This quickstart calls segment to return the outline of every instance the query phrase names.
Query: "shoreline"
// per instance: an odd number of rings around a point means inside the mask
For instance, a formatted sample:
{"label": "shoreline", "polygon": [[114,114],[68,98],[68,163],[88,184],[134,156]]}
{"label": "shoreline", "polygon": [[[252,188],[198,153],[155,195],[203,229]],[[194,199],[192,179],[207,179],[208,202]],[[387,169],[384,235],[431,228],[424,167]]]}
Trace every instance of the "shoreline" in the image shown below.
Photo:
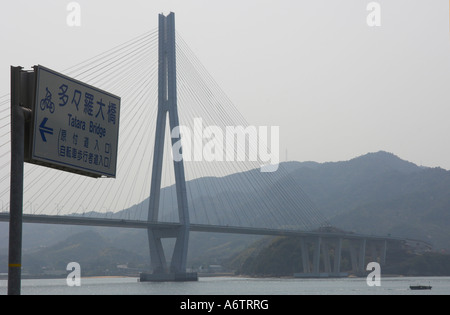
{"label": "shoreline", "polygon": [[[219,273],[215,274],[199,274],[198,277],[201,278],[232,278],[261,279],[298,280],[326,280],[355,279],[363,279],[367,276],[359,276],[351,275],[343,277],[308,277],[302,278],[290,276],[258,276],[242,275],[238,275],[227,273]],[[22,280],[47,280],[51,279],[60,280],[65,280],[67,277],[64,275],[54,276],[30,275],[22,276]],[[108,276],[82,276],[81,279],[113,279],[132,278],[139,279],[139,275],[110,275]],[[391,279],[398,278],[427,278],[450,277],[450,276],[441,276],[437,275],[433,276],[426,275],[410,276],[391,274],[381,275],[382,278],[387,278]],[[1,275],[0,280],[8,280],[7,275]]]}

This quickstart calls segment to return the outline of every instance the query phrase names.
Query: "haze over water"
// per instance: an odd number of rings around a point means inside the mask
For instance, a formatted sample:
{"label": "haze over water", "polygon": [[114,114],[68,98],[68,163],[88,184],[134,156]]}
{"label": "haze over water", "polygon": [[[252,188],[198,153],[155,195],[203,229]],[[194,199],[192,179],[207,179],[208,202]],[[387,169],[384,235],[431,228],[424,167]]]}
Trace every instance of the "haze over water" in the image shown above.
{"label": "haze over water", "polygon": [[[382,277],[380,287],[368,287],[365,278],[319,279],[296,279],[262,278],[222,277],[199,278],[199,282],[187,282],[139,283],[137,278],[82,278],[80,287],[68,287],[65,279],[22,279],[22,295],[28,295],[243,295],[372,295],[446,295],[450,293],[450,277]],[[409,286],[418,284],[431,285],[433,290],[419,291],[410,291]],[[0,280],[0,295],[5,295],[7,291],[7,280]]]}

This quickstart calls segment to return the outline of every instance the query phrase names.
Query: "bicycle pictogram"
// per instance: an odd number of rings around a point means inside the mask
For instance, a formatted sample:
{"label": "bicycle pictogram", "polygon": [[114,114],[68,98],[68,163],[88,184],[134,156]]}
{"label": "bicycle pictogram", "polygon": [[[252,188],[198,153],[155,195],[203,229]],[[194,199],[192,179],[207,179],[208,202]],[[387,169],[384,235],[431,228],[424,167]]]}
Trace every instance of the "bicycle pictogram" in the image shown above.
{"label": "bicycle pictogram", "polygon": [[51,99],[52,97],[52,95],[48,88],[46,86],[46,96],[40,102],[40,106],[41,110],[45,110],[47,108],[49,109],[50,113],[54,113],[55,109],[55,106]]}

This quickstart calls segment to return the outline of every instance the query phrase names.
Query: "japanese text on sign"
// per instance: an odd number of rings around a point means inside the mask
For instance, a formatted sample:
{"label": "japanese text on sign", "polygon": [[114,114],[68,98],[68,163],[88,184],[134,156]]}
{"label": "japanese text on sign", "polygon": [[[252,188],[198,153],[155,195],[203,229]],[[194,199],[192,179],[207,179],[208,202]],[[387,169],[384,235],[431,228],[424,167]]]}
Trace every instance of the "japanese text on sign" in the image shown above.
{"label": "japanese text on sign", "polygon": [[117,158],[120,104],[120,98],[111,94],[60,74],[38,65],[34,119],[34,132],[32,152],[32,159],[48,163],[54,163],[59,166],[93,174],[99,176],[115,177]]}

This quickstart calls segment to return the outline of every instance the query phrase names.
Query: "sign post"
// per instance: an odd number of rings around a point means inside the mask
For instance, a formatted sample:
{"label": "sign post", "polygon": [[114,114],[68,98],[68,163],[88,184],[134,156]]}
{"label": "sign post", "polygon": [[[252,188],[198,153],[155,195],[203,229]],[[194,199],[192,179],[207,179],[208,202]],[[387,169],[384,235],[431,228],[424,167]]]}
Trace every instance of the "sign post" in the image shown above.
{"label": "sign post", "polygon": [[8,278],[8,295],[20,295],[21,287],[21,263],[22,241],[23,187],[24,159],[24,139],[25,129],[24,114],[20,105],[22,93],[21,88],[21,77],[22,67],[11,67],[11,171],[10,194],[10,211],[9,234]]}
{"label": "sign post", "polygon": [[121,98],[41,66],[36,66],[33,71],[25,71],[20,67],[11,67],[11,169],[8,274],[8,295],[20,295],[21,289],[23,195],[24,162],[36,164],[92,177],[116,177],[120,108]]}

